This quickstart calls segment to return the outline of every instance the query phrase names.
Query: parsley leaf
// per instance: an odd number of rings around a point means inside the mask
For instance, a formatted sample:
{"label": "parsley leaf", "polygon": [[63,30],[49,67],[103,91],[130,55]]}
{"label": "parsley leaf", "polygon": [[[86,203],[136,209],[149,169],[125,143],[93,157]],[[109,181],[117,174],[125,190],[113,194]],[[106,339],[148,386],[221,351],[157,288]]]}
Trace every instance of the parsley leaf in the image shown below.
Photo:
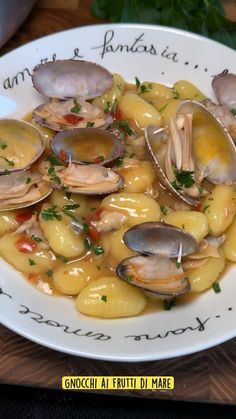
{"label": "parsley leaf", "polygon": [[36,264],[33,259],[29,258],[28,261],[29,261],[29,265],[32,266]]}
{"label": "parsley leaf", "polygon": [[232,114],[232,115],[236,116],[236,110],[235,109],[231,109],[230,111]]}
{"label": "parsley leaf", "polygon": [[71,210],[76,209],[80,207],[80,204],[68,204],[63,206],[63,210]]}
{"label": "parsley leaf", "polygon": [[35,241],[38,242],[38,243],[43,241],[41,238],[34,235],[33,234],[31,238]]}
{"label": "parsley leaf", "polygon": [[58,210],[56,206],[53,206],[49,208],[44,210],[41,212],[41,216],[44,220],[48,221],[56,219],[57,220],[59,221],[63,218],[62,217],[59,213],[58,215]]}
{"label": "parsley leaf", "polygon": [[165,311],[166,310],[168,311],[172,309],[172,307],[176,306],[177,302],[177,298],[175,297],[172,299],[164,299],[163,303],[163,307]]}
{"label": "parsley leaf", "polygon": [[8,164],[8,165],[13,167],[15,164],[13,160],[15,159],[11,160],[10,160],[4,156],[0,156],[0,158],[4,159]]}
{"label": "parsley leaf", "polygon": [[27,177],[26,182],[26,184],[29,184],[31,182],[31,178],[29,177]]}
{"label": "parsley leaf", "polygon": [[78,114],[81,110],[82,106],[78,105],[74,105],[76,106],[73,106],[70,110],[71,113]]}
{"label": "parsley leaf", "polygon": [[189,188],[194,184],[194,180],[193,177],[194,173],[193,171],[183,170],[176,170],[175,174],[176,178],[177,181],[179,185],[185,187],[185,188]]}
{"label": "parsley leaf", "polygon": [[116,121],[114,122],[114,126],[115,128],[119,128],[121,129],[130,136],[135,135],[134,130],[131,128],[130,127],[128,121],[124,120],[122,121]]}
{"label": "parsley leaf", "polygon": [[92,128],[93,127],[95,123],[93,122],[88,121],[86,125],[87,128]]}
{"label": "parsley leaf", "polygon": [[46,274],[48,277],[52,277],[53,273],[53,272],[50,268],[46,273]]}
{"label": "parsley leaf", "polygon": [[7,148],[7,144],[2,144],[1,143],[0,148],[3,149]]}
{"label": "parsley leaf", "polygon": [[107,302],[107,296],[106,295],[102,295],[101,298],[102,301]]}
{"label": "parsley leaf", "polygon": [[219,281],[218,283],[217,281],[213,283],[212,287],[215,293],[220,293],[221,291],[221,287],[220,289]]}
{"label": "parsley leaf", "polygon": [[99,18],[109,18],[112,22],[145,23],[163,25],[187,30],[204,35],[206,37],[212,38],[235,49],[236,39],[236,22],[228,20],[225,16],[223,7],[220,0],[173,0],[169,1],[159,0],[127,0],[93,0],[91,10],[93,15]]}

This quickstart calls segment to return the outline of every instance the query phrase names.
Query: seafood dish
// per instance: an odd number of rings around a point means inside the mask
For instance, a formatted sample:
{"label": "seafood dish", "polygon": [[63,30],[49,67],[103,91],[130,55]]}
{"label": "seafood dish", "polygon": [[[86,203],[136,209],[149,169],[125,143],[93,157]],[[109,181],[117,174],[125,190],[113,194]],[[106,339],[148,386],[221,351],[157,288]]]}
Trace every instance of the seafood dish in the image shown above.
{"label": "seafood dish", "polygon": [[41,96],[41,104],[22,120],[0,119],[0,257],[22,274],[37,289],[54,297],[65,296],[74,299],[76,309],[83,315],[108,319],[141,315],[149,306],[155,311],[162,309],[169,310],[212,288],[218,294],[224,286],[224,273],[230,264],[236,262],[236,77],[226,70],[213,78],[212,87],[216,100],[212,101],[193,84],[186,80],[176,81],[172,87],[150,80],[141,82],[134,74],[133,83],[126,82],[120,74],[113,74],[96,63],[78,60],[57,60],[35,67],[32,77],[32,86]]}

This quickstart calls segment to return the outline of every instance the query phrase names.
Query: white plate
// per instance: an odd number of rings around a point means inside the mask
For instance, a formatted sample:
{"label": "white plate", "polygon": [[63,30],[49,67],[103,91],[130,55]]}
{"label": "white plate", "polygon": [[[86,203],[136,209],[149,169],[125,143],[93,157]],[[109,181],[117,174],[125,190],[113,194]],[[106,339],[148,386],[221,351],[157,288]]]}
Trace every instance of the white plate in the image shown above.
{"label": "white plate", "polygon": [[[63,297],[53,298],[37,291],[9,266],[0,261],[1,272],[0,281],[0,320],[5,326],[30,339],[48,347],[75,355],[106,360],[125,361],[142,361],[162,359],[192,353],[216,345],[236,336],[236,326],[234,310],[236,309],[235,297],[236,293],[235,268],[226,273],[221,284],[222,292],[216,295],[212,289],[192,302],[169,311],[146,314],[133,318],[110,320],[103,320],[86,317],[77,312],[72,301]],[[32,88],[30,74],[35,64],[53,59],[78,58],[94,61],[101,64],[110,70],[122,74],[126,80],[133,81],[135,76],[142,80],[156,81],[170,85],[181,78],[194,82],[207,96],[212,96],[211,82],[212,76],[226,69],[236,73],[236,53],[231,49],[202,37],[178,30],[163,27],[142,25],[99,25],[70,30],[37,40],[6,55],[0,59],[0,116],[21,117],[42,101],[42,97]]]}

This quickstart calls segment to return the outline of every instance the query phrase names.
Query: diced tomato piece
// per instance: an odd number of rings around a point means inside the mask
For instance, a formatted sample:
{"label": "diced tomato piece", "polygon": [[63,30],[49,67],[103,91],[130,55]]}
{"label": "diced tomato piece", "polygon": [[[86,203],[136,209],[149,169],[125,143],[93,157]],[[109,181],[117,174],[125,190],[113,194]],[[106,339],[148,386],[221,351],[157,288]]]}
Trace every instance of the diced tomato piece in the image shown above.
{"label": "diced tomato piece", "polygon": [[64,151],[66,150],[61,149],[59,152],[59,158],[62,160],[67,160],[68,156],[66,152]]}
{"label": "diced tomato piece", "polygon": [[98,164],[104,161],[104,160],[103,156],[100,156],[96,157],[93,161],[93,163]]}
{"label": "diced tomato piece", "polygon": [[15,219],[19,224],[21,224],[27,221],[31,218],[33,214],[29,212],[24,212],[16,214]]}
{"label": "diced tomato piece", "polygon": [[89,228],[88,234],[92,241],[99,242],[100,238],[100,235],[96,228],[94,226],[90,225]]}
{"label": "diced tomato piece", "polygon": [[37,242],[29,237],[28,236],[24,236],[15,242],[15,244],[19,252],[24,253],[30,253],[34,251],[37,246]]}
{"label": "diced tomato piece", "polygon": [[34,280],[36,278],[36,274],[34,273],[29,273],[28,276],[28,280]]}
{"label": "diced tomato piece", "polygon": [[78,116],[79,115],[69,114],[65,114],[67,115],[63,115],[63,118],[68,122],[71,124],[77,124],[79,122],[84,121],[84,117]]}
{"label": "diced tomato piece", "polygon": [[121,120],[122,118],[122,113],[120,109],[118,107],[114,113],[113,112],[113,117],[117,120]]}
{"label": "diced tomato piece", "polygon": [[196,211],[200,212],[201,210],[201,203],[200,203],[195,207],[195,211]]}
{"label": "diced tomato piece", "polygon": [[101,214],[104,209],[103,207],[99,207],[91,217],[90,216],[88,221],[90,222],[93,221],[99,221],[101,217]]}

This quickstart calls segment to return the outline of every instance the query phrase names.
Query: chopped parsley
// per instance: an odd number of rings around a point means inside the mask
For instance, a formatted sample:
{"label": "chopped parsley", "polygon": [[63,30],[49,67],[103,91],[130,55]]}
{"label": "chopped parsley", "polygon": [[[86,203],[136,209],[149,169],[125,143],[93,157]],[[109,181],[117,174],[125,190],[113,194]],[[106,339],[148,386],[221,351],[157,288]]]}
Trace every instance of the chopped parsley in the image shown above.
{"label": "chopped parsley", "polygon": [[198,186],[198,190],[200,194],[201,193],[204,191],[204,188],[201,186]]}
{"label": "chopped parsley", "polygon": [[177,302],[177,298],[175,297],[172,299],[164,299],[163,303],[163,307],[165,311],[166,310],[168,311],[172,309],[172,307],[176,306]]}
{"label": "chopped parsley", "polygon": [[167,215],[168,210],[167,209],[166,207],[162,206],[160,207],[163,214],[166,215]]}
{"label": "chopped parsley", "polygon": [[51,156],[47,156],[46,160],[49,161],[52,166],[57,165],[61,165],[61,163],[57,158],[55,155],[49,155]]}
{"label": "chopped parsley", "polygon": [[38,243],[43,241],[41,238],[34,235],[31,236],[31,237],[34,241],[38,242]]}
{"label": "chopped parsley", "polygon": [[182,229],[185,229],[185,224],[182,224]]}
{"label": "chopped parsley", "polygon": [[152,84],[150,83],[147,85],[142,84],[139,86],[139,90],[138,94],[146,93],[150,91],[152,88]]}
{"label": "chopped parsley", "polygon": [[2,144],[0,145],[1,149],[6,149],[7,148],[7,144]]}
{"label": "chopped parsley", "polygon": [[53,166],[52,166],[48,168],[48,173],[51,177],[50,176],[50,180],[60,185],[61,184],[61,180],[59,176],[57,176],[55,170]]}
{"label": "chopped parsley", "polygon": [[138,90],[139,88],[141,83],[139,79],[136,77],[135,78],[135,83]]}
{"label": "chopped parsley", "polygon": [[96,268],[97,270],[101,270],[101,266],[97,265]]}
{"label": "chopped parsley", "polygon": [[53,272],[50,268],[46,273],[46,274],[48,277],[52,277],[53,273]]}
{"label": "chopped parsley", "polygon": [[94,246],[94,244],[92,248],[95,254],[96,255],[100,255],[104,253],[104,250],[102,246]]}
{"label": "chopped parsley", "polygon": [[132,275],[128,275],[126,278],[127,281],[130,282],[133,280],[133,276]]}
{"label": "chopped parsley", "polygon": [[72,195],[72,193],[70,192],[66,192],[65,194],[68,200],[70,200]]}
{"label": "chopped parsley", "polygon": [[163,112],[166,108],[168,105],[168,103],[167,103],[164,105],[159,109],[158,110],[159,112]]}
{"label": "chopped parsley", "polygon": [[3,175],[9,175],[11,172],[8,170],[6,168],[2,174]]}
{"label": "chopped parsley", "polygon": [[148,85],[142,84],[141,83],[139,79],[137,78],[139,77],[135,77],[135,83],[138,90],[138,94],[140,94],[148,92],[152,89],[152,85],[150,82]]}
{"label": "chopped parsley", "polygon": [[232,115],[236,116],[236,110],[235,109],[231,109],[230,111],[232,114]]}
{"label": "chopped parsley", "polygon": [[[203,209],[203,211],[201,212],[205,213],[205,212],[210,206],[211,205],[206,205]],[[209,210],[208,211],[209,213]]]}
{"label": "chopped parsley", "polygon": [[221,288],[220,287],[219,282],[214,282],[212,286],[213,289],[215,293],[220,293],[221,292]]}
{"label": "chopped parsley", "polygon": [[91,209],[90,207],[90,211],[96,211],[97,208],[96,207],[92,207]]}
{"label": "chopped parsley", "polygon": [[82,106],[78,105],[74,105],[76,106],[73,106],[70,110],[71,113],[78,114],[81,110]]}
{"label": "chopped parsley", "polygon": [[115,162],[116,166],[121,167],[123,164],[123,159],[124,158],[120,157],[116,159]]}
{"label": "chopped parsley", "polygon": [[42,211],[41,216],[44,220],[48,221],[51,220],[56,220],[60,221],[62,218],[62,217],[59,213],[58,215],[58,210],[56,206],[55,205],[51,207]]}
{"label": "chopped parsley", "polygon": [[29,258],[28,261],[29,261],[29,265],[32,266],[36,264],[33,259]]}
{"label": "chopped parsley", "polygon": [[66,210],[72,210],[76,209],[80,207],[80,204],[68,204],[63,206],[63,210],[61,211]]}
{"label": "chopped parsley", "polygon": [[31,178],[29,177],[27,177],[26,182],[26,184],[29,184],[31,182]]}
{"label": "chopped parsley", "polygon": [[117,100],[116,98],[113,102],[109,101],[106,102],[106,107],[105,105],[104,111],[105,113],[109,113],[110,112],[115,113],[117,108]]}
{"label": "chopped parsley", "polygon": [[95,253],[94,254],[98,256],[104,253],[104,250],[102,246],[96,246],[89,238],[85,238],[87,239],[84,239],[84,245],[87,250],[91,250]]}
{"label": "chopped parsley", "polygon": [[107,296],[106,295],[102,295],[101,298],[102,301],[107,302]]}
{"label": "chopped parsley", "polygon": [[86,125],[87,128],[92,128],[93,127],[95,123],[90,121],[88,121]]}
{"label": "chopped parsley", "polygon": [[176,260],[176,265],[177,269],[180,269],[181,265],[181,263],[177,261]]}
{"label": "chopped parsley", "polygon": [[122,130],[130,136],[135,135],[134,129],[130,128],[128,121],[124,120],[122,121],[115,121],[114,123],[114,127],[122,129]]}
{"label": "chopped parsley", "polygon": [[0,158],[4,159],[8,164],[8,165],[13,167],[15,164],[13,160],[15,159],[11,160],[10,160],[4,156],[0,156]]}
{"label": "chopped parsley", "polygon": [[90,232],[89,231],[89,225],[85,223],[83,225],[83,231],[86,233]]}
{"label": "chopped parsley", "polygon": [[194,173],[193,171],[183,170],[176,170],[175,173],[176,179],[180,187],[181,186],[182,186],[186,188],[189,188],[195,183],[193,177]]}

